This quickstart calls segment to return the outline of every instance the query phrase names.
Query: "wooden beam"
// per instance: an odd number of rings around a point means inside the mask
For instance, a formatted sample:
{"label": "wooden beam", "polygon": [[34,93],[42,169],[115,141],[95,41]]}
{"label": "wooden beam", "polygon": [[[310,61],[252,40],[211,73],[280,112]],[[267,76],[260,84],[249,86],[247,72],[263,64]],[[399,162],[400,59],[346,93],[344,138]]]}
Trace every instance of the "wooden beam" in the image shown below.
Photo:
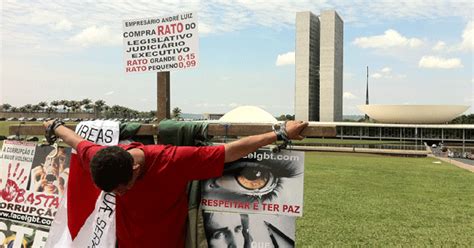
{"label": "wooden beam", "polygon": [[[208,134],[215,136],[246,136],[268,132],[272,130],[272,124],[255,124],[229,123],[225,124],[221,123],[209,123],[208,130]],[[316,122],[310,122],[309,126],[303,130],[302,134],[303,136],[318,137],[336,137],[336,127],[328,125],[320,125]],[[45,131],[44,127],[41,125],[15,125],[9,127],[10,136],[18,133],[20,135],[44,135]],[[159,132],[159,126],[151,124],[143,124],[138,131],[136,135],[157,135]],[[69,128],[73,130],[75,129],[75,125],[65,125]]]}

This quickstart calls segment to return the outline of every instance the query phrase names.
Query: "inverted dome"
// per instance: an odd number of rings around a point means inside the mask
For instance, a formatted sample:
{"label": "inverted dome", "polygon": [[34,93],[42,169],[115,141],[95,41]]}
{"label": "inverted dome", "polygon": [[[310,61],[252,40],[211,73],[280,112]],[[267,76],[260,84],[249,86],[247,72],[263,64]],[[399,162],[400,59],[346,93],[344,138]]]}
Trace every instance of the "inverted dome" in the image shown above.
{"label": "inverted dome", "polygon": [[359,105],[357,107],[371,118],[378,122],[385,123],[419,124],[439,124],[448,122],[465,112],[470,107],[465,105]]}
{"label": "inverted dome", "polygon": [[240,106],[228,112],[218,120],[222,122],[237,123],[274,123],[278,122],[274,116],[262,109],[258,107],[252,106]]}

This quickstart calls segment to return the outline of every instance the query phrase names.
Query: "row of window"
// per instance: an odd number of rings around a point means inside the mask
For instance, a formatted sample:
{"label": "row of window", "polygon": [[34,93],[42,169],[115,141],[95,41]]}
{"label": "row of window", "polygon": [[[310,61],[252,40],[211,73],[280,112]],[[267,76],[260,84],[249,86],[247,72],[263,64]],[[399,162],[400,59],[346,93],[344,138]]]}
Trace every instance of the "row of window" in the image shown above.
{"label": "row of window", "polygon": [[381,138],[389,138],[412,139],[423,139],[450,140],[459,140],[474,141],[474,129],[451,129],[429,128],[409,128],[387,127],[356,127],[339,126],[337,129],[337,137],[358,137]]}

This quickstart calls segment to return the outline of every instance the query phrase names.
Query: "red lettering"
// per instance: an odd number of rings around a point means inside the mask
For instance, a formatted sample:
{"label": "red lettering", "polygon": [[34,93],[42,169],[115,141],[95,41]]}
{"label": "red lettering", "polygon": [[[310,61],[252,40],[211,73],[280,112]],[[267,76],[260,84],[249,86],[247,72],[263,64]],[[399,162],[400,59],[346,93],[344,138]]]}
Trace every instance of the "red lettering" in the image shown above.
{"label": "red lettering", "polygon": [[184,28],[184,25],[181,23],[175,23],[177,24],[173,24],[161,25],[157,27],[157,31],[158,35],[167,35],[172,34],[179,33],[183,32]]}
{"label": "red lettering", "polygon": [[277,204],[270,204],[262,203],[263,209],[264,210],[274,212],[274,211],[278,212],[279,210],[279,205]]}

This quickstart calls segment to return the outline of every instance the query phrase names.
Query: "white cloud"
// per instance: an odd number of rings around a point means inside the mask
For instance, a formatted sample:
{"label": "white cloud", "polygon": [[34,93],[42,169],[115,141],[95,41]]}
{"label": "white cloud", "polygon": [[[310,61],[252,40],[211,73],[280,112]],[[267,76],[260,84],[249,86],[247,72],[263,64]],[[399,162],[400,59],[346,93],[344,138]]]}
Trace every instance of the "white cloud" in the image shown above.
{"label": "white cloud", "polygon": [[279,54],[276,61],[276,66],[290,65],[295,64],[295,52],[290,52],[283,54]]}
{"label": "white cloud", "polygon": [[344,92],[343,94],[343,98],[346,99],[357,99],[359,98],[350,92]]}
{"label": "white cloud", "polygon": [[433,47],[432,49],[435,51],[443,51],[446,47],[446,43],[442,41],[438,41]]}
{"label": "white cloud", "polygon": [[116,92],[112,91],[108,91],[110,92],[105,92],[107,93],[103,94],[109,96],[107,95],[112,95]]}
{"label": "white cloud", "polygon": [[392,68],[388,67],[385,67],[380,70],[381,71],[376,71],[369,76],[372,78],[377,79],[386,78],[384,79],[398,78],[398,79],[402,78],[406,78],[406,75],[402,74],[396,74],[392,73]]}
{"label": "white cloud", "polygon": [[408,38],[403,36],[395,30],[391,29],[385,31],[383,35],[379,35],[366,37],[360,37],[355,39],[352,43],[362,48],[372,48],[385,49],[397,47],[404,47],[415,48],[420,46],[424,43],[420,39],[416,38]]}
{"label": "white cloud", "polygon": [[45,25],[55,31],[66,31],[71,30],[72,26],[72,22],[67,19],[64,15],[59,12],[52,9],[51,10],[47,9],[33,9],[30,13],[26,12],[27,13],[24,19],[20,20],[20,22],[27,22],[29,24],[43,26]]}
{"label": "white cloud", "polygon": [[378,79],[383,77],[382,74],[378,73],[374,73],[370,75],[371,78]]}
{"label": "white cloud", "polygon": [[461,45],[461,49],[467,51],[474,51],[474,21],[470,21],[466,26],[463,32],[462,37],[463,39]]}
{"label": "white cloud", "polygon": [[94,25],[83,30],[68,40],[75,44],[85,47],[93,45],[100,45],[121,44],[122,42],[120,35],[112,32],[110,28],[107,26],[98,27]]}
{"label": "white cloud", "polygon": [[70,21],[64,18],[55,23],[51,25],[52,29],[59,31],[66,31],[71,30],[73,25],[72,24]]}
{"label": "white cloud", "polygon": [[429,56],[423,56],[420,60],[418,66],[422,68],[434,68],[445,69],[462,68],[463,66],[461,60],[458,58],[452,58],[446,59],[441,57]]}

